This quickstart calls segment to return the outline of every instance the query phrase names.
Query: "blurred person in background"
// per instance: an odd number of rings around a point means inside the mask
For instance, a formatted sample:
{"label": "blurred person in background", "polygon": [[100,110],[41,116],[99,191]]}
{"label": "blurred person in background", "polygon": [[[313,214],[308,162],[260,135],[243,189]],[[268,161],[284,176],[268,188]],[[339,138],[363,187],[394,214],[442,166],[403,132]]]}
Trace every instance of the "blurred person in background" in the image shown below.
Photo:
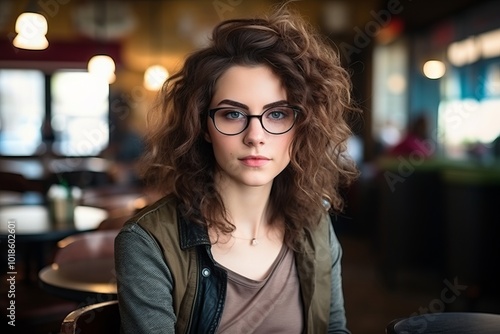
{"label": "blurred person in background", "polygon": [[111,176],[117,184],[129,186],[141,184],[140,178],[137,173],[137,163],[144,151],[144,142],[143,135],[134,124],[133,119],[133,111],[128,99],[121,94],[117,93],[111,98],[110,112],[109,114],[110,134],[109,145],[102,155],[112,161]]}
{"label": "blurred person in background", "polygon": [[420,114],[411,121],[406,132],[402,138],[398,143],[387,150],[387,154],[390,156],[408,156],[412,154],[415,154],[425,158],[433,157],[435,149],[429,139],[429,125],[427,117],[423,114]]}

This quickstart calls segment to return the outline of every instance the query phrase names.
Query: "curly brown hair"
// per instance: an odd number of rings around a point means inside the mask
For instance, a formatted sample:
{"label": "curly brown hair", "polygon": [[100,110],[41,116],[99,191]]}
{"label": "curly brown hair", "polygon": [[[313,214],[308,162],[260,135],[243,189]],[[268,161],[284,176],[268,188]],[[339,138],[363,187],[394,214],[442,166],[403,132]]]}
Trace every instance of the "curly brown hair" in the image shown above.
{"label": "curly brown hair", "polygon": [[207,110],[213,95],[216,81],[230,67],[236,65],[250,66],[267,65],[280,78],[287,94],[288,102],[301,109],[295,125],[296,131],[291,146],[291,162],[274,180],[270,198],[271,224],[277,217],[285,220],[285,239],[288,245],[293,245],[304,229],[317,224],[319,215],[324,214],[328,208],[338,212],[343,210],[342,188],[348,185],[358,174],[355,165],[346,153],[346,141],[352,134],[347,122],[353,112],[357,112],[351,98],[351,86],[349,74],[342,66],[339,56],[322,36],[297,14],[284,6],[277,9],[266,18],[235,19],[222,22],[215,28],[209,45],[189,55],[182,69],[167,80],[160,93],[157,106],[149,115],[149,130],[146,139],[146,152],[142,161],[142,170],[144,178],[166,195],[175,196],[179,201],[182,212],[190,221],[212,227],[229,234],[234,228],[227,218],[224,206],[214,184],[215,160],[211,144],[206,141],[203,136],[207,128]]}

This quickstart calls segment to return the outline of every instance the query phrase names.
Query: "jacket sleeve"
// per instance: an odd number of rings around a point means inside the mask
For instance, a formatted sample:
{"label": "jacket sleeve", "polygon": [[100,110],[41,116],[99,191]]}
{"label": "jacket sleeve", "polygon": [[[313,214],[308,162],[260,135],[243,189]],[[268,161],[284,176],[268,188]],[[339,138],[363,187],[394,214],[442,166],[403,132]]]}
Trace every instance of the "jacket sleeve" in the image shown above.
{"label": "jacket sleeve", "polygon": [[176,317],[173,308],[172,293],[173,287],[171,274],[164,260],[160,249],[155,240],[137,224],[125,225],[115,239],[115,265],[118,293],[118,297],[121,320],[121,330],[122,334],[135,333],[174,333]]}
{"label": "jacket sleeve", "polygon": [[350,334],[350,332],[346,326],[346,320],[344,306],[343,292],[342,288],[341,265],[342,249],[333,228],[331,221],[329,225],[330,241],[330,251],[332,256],[331,279],[331,294],[330,317],[328,333],[345,333]]}

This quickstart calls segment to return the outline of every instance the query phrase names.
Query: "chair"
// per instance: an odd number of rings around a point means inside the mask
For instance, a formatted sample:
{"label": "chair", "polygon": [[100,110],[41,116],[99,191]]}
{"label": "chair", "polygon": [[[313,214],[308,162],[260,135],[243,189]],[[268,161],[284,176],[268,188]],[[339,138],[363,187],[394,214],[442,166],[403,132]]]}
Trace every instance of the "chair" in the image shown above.
{"label": "chair", "polygon": [[44,193],[45,191],[43,182],[33,180],[29,180],[21,174],[10,172],[4,171],[0,171],[0,190],[16,192],[22,193],[27,192],[35,192]]}
{"label": "chair", "polygon": [[10,172],[0,171],[0,205],[23,204],[38,204],[43,203],[46,190],[42,181],[30,180],[21,174]]}
{"label": "chair", "polygon": [[52,183],[60,183],[64,180],[69,186],[85,189],[89,187],[106,186],[113,184],[113,181],[109,173],[110,162],[105,159],[93,157],[95,158],[68,158],[54,159],[50,162],[49,169],[52,174]]}
{"label": "chair", "polygon": [[465,312],[444,312],[442,313],[436,313],[422,314],[405,318],[395,319],[388,324],[386,328],[386,334],[406,334],[410,333],[433,334],[498,334],[500,326],[500,314]]}
{"label": "chair", "polygon": [[118,303],[116,300],[110,301],[102,302],[78,308],[67,315],[62,322],[60,330],[60,334],[109,334],[120,333],[120,317]]}

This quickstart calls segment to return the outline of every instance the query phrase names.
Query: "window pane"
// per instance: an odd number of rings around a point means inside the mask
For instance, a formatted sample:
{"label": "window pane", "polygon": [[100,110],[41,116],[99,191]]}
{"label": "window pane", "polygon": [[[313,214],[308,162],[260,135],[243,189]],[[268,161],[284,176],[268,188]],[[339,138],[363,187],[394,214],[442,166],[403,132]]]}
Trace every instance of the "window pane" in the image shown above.
{"label": "window pane", "polygon": [[486,147],[497,137],[500,136],[500,99],[487,99],[482,101],[478,101],[473,99],[466,99],[462,100],[442,101],[439,108],[439,118],[441,132],[440,137],[448,156],[454,158],[466,158],[470,148],[479,145]]}
{"label": "window pane", "polygon": [[41,129],[45,111],[44,76],[42,72],[37,70],[9,70],[5,69],[0,71],[0,154],[4,155],[21,156],[27,156],[35,154],[41,143]]}
{"label": "window pane", "polygon": [[108,145],[109,137],[108,117],[109,109],[109,84],[98,79],[86,72],[76,72],[62,71],[54,74],[51,81],[52,95],[52,115],[51,124],[53,128],[55,137],[54,151],[59,154],[70,156],[90,156],[97,155]]}

